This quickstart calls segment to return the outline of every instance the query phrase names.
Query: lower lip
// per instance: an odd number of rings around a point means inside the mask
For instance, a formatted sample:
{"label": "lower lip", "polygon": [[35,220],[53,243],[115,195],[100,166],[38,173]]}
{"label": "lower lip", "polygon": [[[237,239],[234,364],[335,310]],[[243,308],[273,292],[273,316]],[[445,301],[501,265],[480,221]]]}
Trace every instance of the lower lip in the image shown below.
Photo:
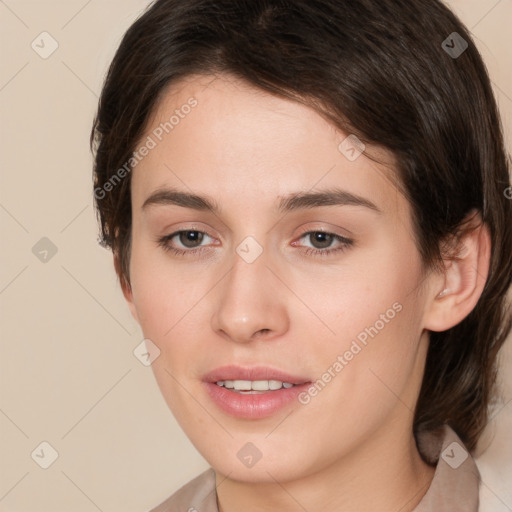
{"label": "lower lip", "polygon": [[308,387],[310,383],[303,384],[291,387],[257,394],[239,393],[231,391],[214,383],[208,382],[204,382],[208,393],[217,406],[225,412],[237,418],[254,419],[258,419],[268,417],[295,401],[299,405],[298,395]]}

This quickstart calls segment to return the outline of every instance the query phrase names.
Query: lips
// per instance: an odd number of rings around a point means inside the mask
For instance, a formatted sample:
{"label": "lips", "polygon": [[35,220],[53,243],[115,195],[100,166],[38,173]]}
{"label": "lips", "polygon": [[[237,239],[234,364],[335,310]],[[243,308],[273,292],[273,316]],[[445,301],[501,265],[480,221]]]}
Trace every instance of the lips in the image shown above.
{"label": "lips", "polygon": [[247,368],[235,366],[226,366],[215,369],[203,376],[203,383],[210,398],[223,412],[238,418],[251,419],[258,419],[270,416],[293,403],[298,406],[297,395],[311,384],[310,379],[303,376],[293,375],[286,372],[268,367],[251,367]]}

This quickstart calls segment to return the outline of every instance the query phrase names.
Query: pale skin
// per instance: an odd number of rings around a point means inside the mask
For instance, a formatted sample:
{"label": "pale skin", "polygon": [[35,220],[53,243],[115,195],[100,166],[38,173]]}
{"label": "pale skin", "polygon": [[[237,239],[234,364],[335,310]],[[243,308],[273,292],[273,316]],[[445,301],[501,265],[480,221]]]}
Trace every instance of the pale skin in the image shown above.
{"label": "pale skin", "polygon": [[[412,432],[413,411],[422,381],[429,330],[443,331],[459,323],[474,307],[482,291],[488,271],[490,240],[486,227],[478,225],[462,239],[458,260],[446,261],[445,272],[426,272],[414,241],[410,206],[388,177],[393,171],[393,156],[385,151],[367,147],[385,163],[374,163],[364,154],[351,163],[337,148],[345,136],[311,108],[269,94],[222,75],[213,81],[211,77],[192,77],[168,90],[151,118],[142,140],[192,96],[199,102],[132,171],[132,241],[129,284],[122,287],[132,313],[144,334],[162,350],[152,367],[165,400],[188,437],[215,470],[220,512],[275,510],[406,512],[413,510],[428,488],[435,470],[420,458]],[[269,417],[255,420],[236,418],[219,409],[202,387],[201,376],[217,367],[228,364],[269,366],[294,374],[307,375],[312,382],[321,377],[364,328],[371,326],[396,302],[403,308],[306,406],[296,402]],[[279,200],[295,194],[336,188],[370,201],[376,208],[361,204],[336,204],[278,212]],[[220,208],[215,212],[161,202],[143,205],[152,194],[165,188],[206,197]],[[167,246],[196,253],[178,254],[165,250],[157,240],[181,230],[205,233],[195,245],[185,246],[179,236],[166,240]],[[254,238],[264,251],[253,263],[247,263],[235,250],[248,235]],[[249,441],[264,455],[253,467],[247,468],[236,454]],[[320,231],[335,234],[323,245],[311,234]],[[342,248],[327,255],[311,253]]]}

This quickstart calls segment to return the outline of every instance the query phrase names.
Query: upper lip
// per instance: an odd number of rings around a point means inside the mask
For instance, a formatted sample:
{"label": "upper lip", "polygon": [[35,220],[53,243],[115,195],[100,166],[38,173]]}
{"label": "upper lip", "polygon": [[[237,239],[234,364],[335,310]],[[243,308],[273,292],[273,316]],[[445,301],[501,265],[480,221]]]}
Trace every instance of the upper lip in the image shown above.
{"label": "upper lip", "polygon": [[294,384],[301,384],[311,382],[307,377],[292,375],[283,371],[269,367],[261,366],[245,367],[233,365],[217,367],[203,376],[203,380],[207,382],[215,382],[229,380],[245,380],[249,381],[270,380],[274,380]]}

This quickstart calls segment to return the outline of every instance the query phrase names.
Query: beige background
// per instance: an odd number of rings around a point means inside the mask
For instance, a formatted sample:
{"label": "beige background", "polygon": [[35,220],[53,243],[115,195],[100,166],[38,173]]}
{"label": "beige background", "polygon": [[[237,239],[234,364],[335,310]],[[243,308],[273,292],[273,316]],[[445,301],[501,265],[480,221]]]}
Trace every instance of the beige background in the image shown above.
{"label": "beige background", "polygon": [[[112,266],[110,253],[96,244],[97,228],[92,205],[91,158],[88,147],[89,132],[104,74],[124,31],[147,4],[147,0],[67,0],[55,1],[0,0],[0,119],[0,165],[2,169],[0,291],[2,338],[0,361],[0,511],[19,512],[143,512],[161,502],[169,494],[208,466],[175,423],[162,398],[149,368],[142,365],[132,352],[143,339],[124,302]],[[512,0],[456,0],[448,2],[468,25],[487,62],[505,124],[509,148],[512,134]],[[482,511],[512,511],[512,417],[511,342],[504,354],[501,394],[476,459],[483,476]],[[58,251],[43,263],[45,241],[34,255],[32,248],[43,237],[49,238]],[[45,30],[58,42],[58,49],[45,60],[31,48],[32,40],[39,52],[51,50],[50,36],[37,37]],[[47,441],[59,454],[48,470],[37,465],[50,460],[50,449],[41,442]]]}

